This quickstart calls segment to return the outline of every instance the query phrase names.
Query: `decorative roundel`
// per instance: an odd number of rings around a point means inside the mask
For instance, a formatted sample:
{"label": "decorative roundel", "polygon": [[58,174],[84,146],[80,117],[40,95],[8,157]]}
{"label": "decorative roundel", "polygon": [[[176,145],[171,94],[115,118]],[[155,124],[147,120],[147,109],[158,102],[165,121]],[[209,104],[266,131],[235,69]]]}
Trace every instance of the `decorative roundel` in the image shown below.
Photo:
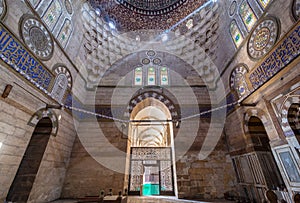
{"label": "decorative roundel", "polygon": [[6,1],[4,0],[0,0],[0,19],[3,19],[6,13],[7,9],[6,5]]}
{"label": "decorative roundel", "polygon": [[156,55],[155,51],[151,50],[150,49],[147,53],[148,56],[152,57]]}
{"label": "decorative roundel", "polygon": [[66,10],[68,13],[69,14],[71,15],[73,12],[72,4],[71,4],[70,0],[65,0],[64,2]]}
{"label": "decorative roundel", "polygon": [[159,65],[161,63],[161,59],[159,58],[155,58],[154,60],[153,58],[153,62],[155,65]]}
{"label": "decorative roundel", "polygon": [[47,60],[51,58],[53,54],[54,45],[51,37],[50,34],[42,23],[37,19],[31,16],[27,15],[23,18],[21,25],[20,32],[21,30],[21,35],[25,43],[33,53],[41,59],[43,60]]}
{"label": "decorative roundel", "polygon": [[275,43],[277,39],[278,33],[278,25],[275,19],[271,18],[268,18],[257,25],[257,26],[252,33],[248,42],[248,52],[251,57],[255,59],[258,59],[264,56],[272,47]]}
{"label": "decorative roundel", "polygon": [[142,64],[146,65],[150,63],[150,59],[146,58],[145,57],[142,61]]}
{"label": "decorative roundel", "polygon": [[230,16],[233,16],[235,13],[237,9],[237,2],[235,1],[233,1],[230,6],[229,13]]}

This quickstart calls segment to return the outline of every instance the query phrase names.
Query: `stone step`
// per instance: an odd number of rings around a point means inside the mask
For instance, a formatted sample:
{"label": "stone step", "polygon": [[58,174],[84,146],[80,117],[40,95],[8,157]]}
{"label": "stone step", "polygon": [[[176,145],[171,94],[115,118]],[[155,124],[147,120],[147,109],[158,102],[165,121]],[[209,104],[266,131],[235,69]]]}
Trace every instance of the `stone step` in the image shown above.
{"label": "stone step", "polygon": [[[127,199],[126,203],[208,203],[208,201],[201,201],[191,200],[187,200],[179,199],[175,197],[161,196],[154,196],[148,197],[144,196],[140,197],[141,196],[133,197],[129,196]],[[210,202],[227,203],[229,202],[227,201],[209,201]]]}

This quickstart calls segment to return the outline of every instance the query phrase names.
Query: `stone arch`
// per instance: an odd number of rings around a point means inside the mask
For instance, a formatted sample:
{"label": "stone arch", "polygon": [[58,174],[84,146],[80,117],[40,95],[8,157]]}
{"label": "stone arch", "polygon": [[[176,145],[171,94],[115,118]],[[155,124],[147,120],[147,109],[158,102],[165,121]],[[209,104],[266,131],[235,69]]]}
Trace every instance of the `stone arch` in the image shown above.
{"label": "stone arch", "polygon": [[146,91],[140,92],[134,96],[132,98],[129,102],[127,107],[127,111],[124,114],[125,119],[129,119],[130,115],[132,112],[135,106],[137,106],[139,103],[148,98],[153,98],[158,100],[166,105],[166,106],[169,110],[172,118],[172,120],[178,120],[180,117],[180,110],[173,102],[169,97],[164,94],[161,93],[153,90],[148,90],[150,91]]}
{"label": "stone arch", "polygon": [[28,125],[35,127],[42,118],[44,118],[48,117],[52,122],[52,128],[51,135],[56,136],[58,131],[59,123],[59,122],[58,118],[56,114],[52,109],[47,108],[43,108],[41,109],[40,109],[32,115],[32,116],[28,122]]}
{"label": "stone arch", "polygon": [[281,124],[284,134],[286,137],[290,137],[295,136],[295,135],[290,125],[288,120],[288,116],[289,108],[290,108],[292,104],[296,103],[299,104],[300,102],[300,96],[298,95],[292,95],[294,96],[289,96],[283,103],[280,110],[281,114]]}
{"label": "stone arch", "polygon": [[263,124],[268,136],[268,137],[271,142],[272,138],[270,137],[271,133],[270,125],[271,125],[269,117],[268,117],[264,111],[258,108],[250,108],[252,109],[248,109],[244,115],[244,132],[247,137],[250,133],[249,130],[249,126],[248,126],[250,118],[253,116],[259,118]]}

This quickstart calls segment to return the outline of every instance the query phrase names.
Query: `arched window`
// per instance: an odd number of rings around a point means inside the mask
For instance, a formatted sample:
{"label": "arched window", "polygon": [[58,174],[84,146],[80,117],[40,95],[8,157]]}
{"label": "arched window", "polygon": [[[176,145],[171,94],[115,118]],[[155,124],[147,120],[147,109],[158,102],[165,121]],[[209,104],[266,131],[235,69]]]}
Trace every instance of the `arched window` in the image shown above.
{"label": "arched window", "polygon": [[57,38],[62,47],[65,48],[66,45],[71,35],[72,31],[72,25],[70,20],[68,19],[66,19],[59,33]]}
{"label": "arched window", "polygon": [[244,39],[239,28],[238,27],[238,26],[235,20],[233,20],[230,25],[230,33],[236,47],[238,48],[241,44]]}
{"label": "arched window", "polygon": [[72,87],[72,80],[70,72],[67,69],[67,68],[61,65],[58,65],[54,70],[56,77],[54,85],[52,90],[51,95],[54,99],[60,102],[61,102],[65,94],[67,88],[71,89]]}
{"label": "arched window", "polygon": [[139,67],[137,69],[136,67],[134,74],[135,72],[134,79],[134,85],[139,86],[143,85],[143,74],[142,69],[143,68]]}
{"label": "arched window", "polygon": [[62,13],[62,8],[60,3],[59,0],[55,0],[53,1],[52,1],[46,12],[44,14],[42,18],[42,19],[49,29],[50,30],[52,31],[54,28],[60,17]]}
{"label": "arched window", "polygon": [[247,83],[245,79],[245,75],[248,71],[245,66],[241,65],[240,66],[234,69],[231,75],[230,81],[230,85],[232,89],[236,92],[239,98],[243,97],[249,94],[249,91]]}
{"label": "arched window", "polygon": [[271,1],[272,0],[258,0],[258,1],[260,5],[263,9],[264,10],[268,5]]}
{"label": "arched window", "polygon": [[156,85],[156,71],[154,67],[150,67],[148,68],[147,81],[147,85]]}
{"label": "arched window", "polygon": [[[135,68],[134,73],[134,79],[133,84],[136,86],[145,86],[149,85],[150,86],[157,85],[166,86],[164,85],[169,85],[169,71],[167,67],[162,67],[146,66],[142,66],[144,67],[139,67]],[[143,75],[146,74],[146,76]],[[145,77],[145,81],[144,79]]]}
{"label": "arched window", "polygon": [[160,70],[160,84],[163,85],[169,85],[168,73],[168,69],[166,67],[162,67]]}
{"label": "arched window", "polygon": [[239,13],[248,31],[250,31],[256,22],[257,20],[257,18],[249,4],[247,0],[244,0],[241,4],[240,6]]}
{"label": "arched window", "polygon": [[58,101],[61,102],[67,88],[67,78],[65,74],[62,73],[60,74],[56,77],[54,86],[52,91],[51,96]]}

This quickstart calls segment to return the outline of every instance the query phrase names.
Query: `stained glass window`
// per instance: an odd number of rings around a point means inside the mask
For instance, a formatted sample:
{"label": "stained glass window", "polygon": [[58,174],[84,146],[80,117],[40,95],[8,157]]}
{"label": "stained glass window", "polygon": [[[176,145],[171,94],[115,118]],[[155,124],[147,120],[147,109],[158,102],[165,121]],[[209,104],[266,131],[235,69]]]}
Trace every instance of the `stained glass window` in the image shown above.
{"label": "stained glass window", "polygon": [[143,74],[142,69],[143,68],[139,67],[135,69],[134,81],[134,85],[136,85],[141,86],[143,83]]}
{"label": "stained glass window", "polygon": [[53,0],[50,5],[42,18],[42,19],[50,30],[52,31],[54,28],[56,24],[59,19],[59,18],[62,13],[62,8],[60,3],[59,0]]}
{"label": "stained glass window", "polygon": [[234,42],[236,47],[238,48],[241,44],[244,39],[239,29],[235,20],[233,20],[230,25],[230,33],[232,38]]}
{"label": "stained glass window", "polygon": [[263,9],[265,9],[271,1],[272,0],[258,0],[259,3]]}
{"label": "stained glass window", "polygon": [[61,102],[62,100],[68,85],[68,80],[67,76],[63,73],[59,73],[61,74],[57,75],[53,89],[51,93],[51,96],[58,101]]}
{"label": "stained glass window", "polygon": [[61,47],[65,47],[70,37],[72,31],[72,27],[71,22],[69,19],[66,19],[59,33],[57,38],[60,43],[63,46]]}
{"label": "stained glass window", "polygon": [[168,69],[166,67],[162,67],[160,70],[160,81],[161,79],[160,84],[163,85],[167,85],[169,84],[168,75]]}
{"label": "stained glass window", "polygon": [[247,1],[248,0],[244,0],[241,5],[240,8],[240,15],[248,31],[250,31],[254,25],[257,20],[257,18],[254,13]]}
{"label": "stained glass window", "polygon": [[236,92],[239,98],[243,97],[249,94],[249,91],[247,83],[245,79],[245,74],[249,71],[242,65],[240,65],[240,66],[234,69],[231,75],[231,81],[230,85],[232,89]]}
{"label": "stained glass window", "polygon": [[156,72],[154,67],[149,67],[148,70],[148,78],[147,82],[148,84],[146,85],[156,85]]}

